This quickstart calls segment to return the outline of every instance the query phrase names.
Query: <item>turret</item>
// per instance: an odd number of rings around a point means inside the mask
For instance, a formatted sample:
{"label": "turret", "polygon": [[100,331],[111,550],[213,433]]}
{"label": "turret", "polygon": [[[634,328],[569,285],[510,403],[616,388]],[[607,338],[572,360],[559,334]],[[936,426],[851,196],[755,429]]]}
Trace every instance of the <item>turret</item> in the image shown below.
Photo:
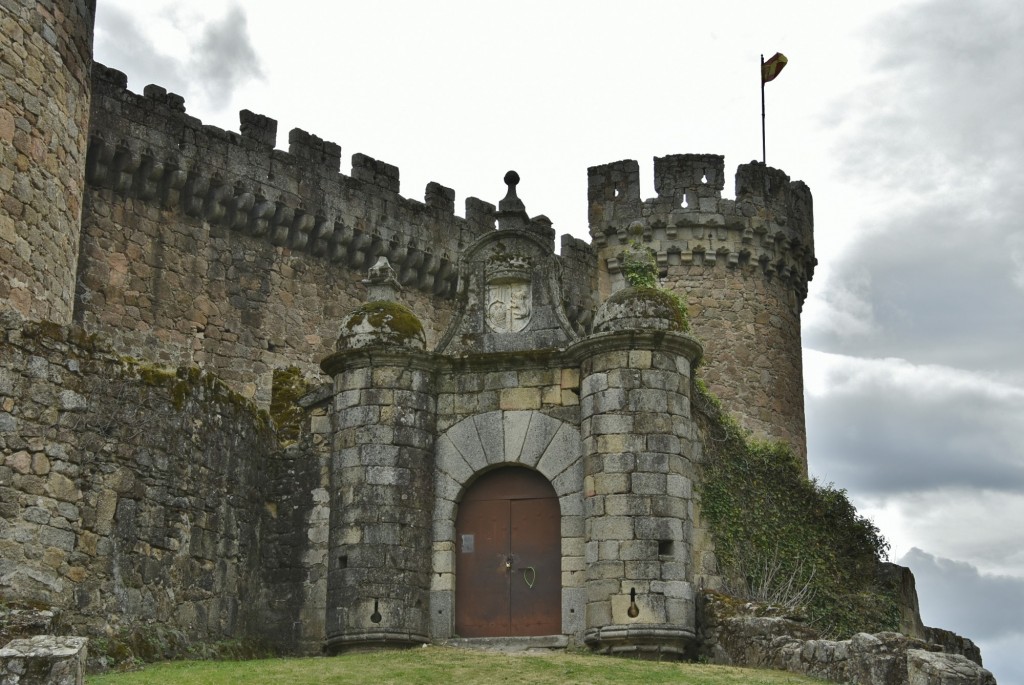
{"label": "turret", "polygon": [[785,173],[756,162],[740,166],[736,175],[736,200],[722,198],[724,163],[721,155],[689,154],[655,158],[655,199],[640,200],[637,162],[626,160],[589,169],[590,232],[598,253],[599,289],[602,300],[624,286],[621,258],[629,239],[627,228],[639,221],[641,243],[655,252],[662,284],[687,300],[694,334],[706,346],[705,360],[699,374],[728,411],[757,437],[786,441],[800,459],[806,459],[802,372],[800,313],[816,263],[813,246],[813,214],[810,190],[801,181],[791,182]]}
{"label": "turret", "polygon": [[587,597],[584,642],[594,649],[611,653],[635,653],[674,658],[686,655],[694,645],[696,622],[691,558],[693,487],[700,451],[690,410],[691,368],[701,355],[701,346],[684,332],[687,326],[684,312],[673,295],[659,288],[629,287],[617,291],[602,306],[595,317],[594,334],[577,344],[574,352],[581,357],[580,414],[585,466],[584,497]]}
{"label": "turret", "polygon": [[0,192],[4,199],[0,206],[0,308],[12,308],[28,318],[69,323],[72,317],[82,208],[91,90],[92,40],[95,0],[56,0],[44,4],[35,0],[5,1],[4,20],[0,25],[0,54],[5,65],[5,97],[0,100]]}
{"label": "turret", "polygon": [[324,360],[322,367],[334,380],[333,424],[334,436],[331,465],[331,514],[327,594],[326,650],[330,652],[374,646],[408,646],[428,642],[433,496],[433,455],[436,402],[422,324],[410,309],[395,301],[398,285],[395,272],[383,257],[372,268],[366,283],[370,300],[350,314],[343,325],[336,353]]}

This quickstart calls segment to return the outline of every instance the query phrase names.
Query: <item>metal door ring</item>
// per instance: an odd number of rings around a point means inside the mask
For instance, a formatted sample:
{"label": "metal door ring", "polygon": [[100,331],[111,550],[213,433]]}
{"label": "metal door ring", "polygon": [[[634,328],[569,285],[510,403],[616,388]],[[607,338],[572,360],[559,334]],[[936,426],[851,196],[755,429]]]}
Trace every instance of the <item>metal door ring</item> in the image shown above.
{"label": "metal door ring", "polygon": [[[527,584],[528,588],[532,589],[535,583],[536,579],[536,572],[535,568],[531,566],[532,567],[526,567],[522,569],[524,582]],[[532,577],[528,578],[527,576],[527,572],[532,572]]]}

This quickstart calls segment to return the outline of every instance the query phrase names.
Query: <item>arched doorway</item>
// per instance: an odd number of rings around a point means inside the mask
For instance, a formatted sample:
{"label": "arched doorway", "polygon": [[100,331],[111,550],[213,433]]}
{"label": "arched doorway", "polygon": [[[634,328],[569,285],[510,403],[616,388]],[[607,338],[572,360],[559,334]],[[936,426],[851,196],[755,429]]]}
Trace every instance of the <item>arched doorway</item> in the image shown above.
{"label": "arched doorway", "polygon": [[561,598],[560,507],[555,490],[543,475],[530,469],[512,466],[498,469],[485,474],[469,487],[461,502],[456,520],[456,570],[455,633],[463,637],[554,635],[561,633]]}

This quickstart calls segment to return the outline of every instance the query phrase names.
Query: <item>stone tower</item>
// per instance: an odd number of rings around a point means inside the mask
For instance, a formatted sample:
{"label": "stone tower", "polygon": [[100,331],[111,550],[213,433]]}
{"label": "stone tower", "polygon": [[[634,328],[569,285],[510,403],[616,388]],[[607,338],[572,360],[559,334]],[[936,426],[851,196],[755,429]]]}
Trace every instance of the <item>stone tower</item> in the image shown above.
{"label": "stone tower", "polygon": [[598,255],[598,272],[602,300],[624,285],[620,259],[630,240],[629,227],[639,221],[642,227],[641,243],[655,251],[664,285],[687,299],[694,334],[706,347],[701,376],[726,409],[757,437],[785,441],[805,464],[806,460],[800,314],[815,264],[811,192],[803,182],[791,182],[785,173],[756,162],[740,166],[736,175],[736,200],[722,198],[724,163],[720,155],[684,154],[654,159],[655,198],[641,201],[638,164],[632,159],[589,168],[589,228]]}
{"label": "stone tower", "polygon": [[0,63],[6,90],[0,97],[0,169],[0,250],[4,267],[0,274],[0,307],[13,308],[28,318],[70,323],[73,308],[83,196],[90,105],[93,27],[96,0],[9,0],[0,8]]}
{"label": "stone tower", "polygon": [[355,647],[420,645],[429,641],[429,605],[433,495],[432,452],[436,402],[433,392],[433,370],[426,351],[423,327],[411,310],[395,301],[398,285],[395,272],[384,257],[371,269],[368,281],[369,301],[354,311],[344,323],[335,354],[323,361],[323,369],[334,377],[334,441],[331,465],[331,515],[327,588],[326,651],[336,652]]}
{"label": "stone tower", "polygon": [[576,351],[581,358],[580,415],[585,463],[584,494],[587,596],[584,643],[603,651],[677,656],[686,654],[695,639],[694,574],[692,564],[693,487],[701,452],[690,409],[691,367],[700,358],[701,346],[685,333],[685,324],[674,298],[660,289],[627,287],[610,296],[596,315],[594,334],[577,344]]}

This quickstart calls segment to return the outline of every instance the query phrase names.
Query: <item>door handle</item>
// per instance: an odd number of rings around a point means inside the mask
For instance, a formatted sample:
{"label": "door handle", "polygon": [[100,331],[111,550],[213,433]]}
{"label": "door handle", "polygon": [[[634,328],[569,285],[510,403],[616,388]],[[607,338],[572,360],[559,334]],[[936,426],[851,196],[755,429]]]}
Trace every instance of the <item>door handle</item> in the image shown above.
{"label": "door handle", "polygon": [[[519,569],[522,573],[523,578],[528,588],[532,589],[535,585],[537,573],[535,567],[529,566],[531,567],[524,567]],[[528,578],[528,574],[533,574],[531,575]]]}

